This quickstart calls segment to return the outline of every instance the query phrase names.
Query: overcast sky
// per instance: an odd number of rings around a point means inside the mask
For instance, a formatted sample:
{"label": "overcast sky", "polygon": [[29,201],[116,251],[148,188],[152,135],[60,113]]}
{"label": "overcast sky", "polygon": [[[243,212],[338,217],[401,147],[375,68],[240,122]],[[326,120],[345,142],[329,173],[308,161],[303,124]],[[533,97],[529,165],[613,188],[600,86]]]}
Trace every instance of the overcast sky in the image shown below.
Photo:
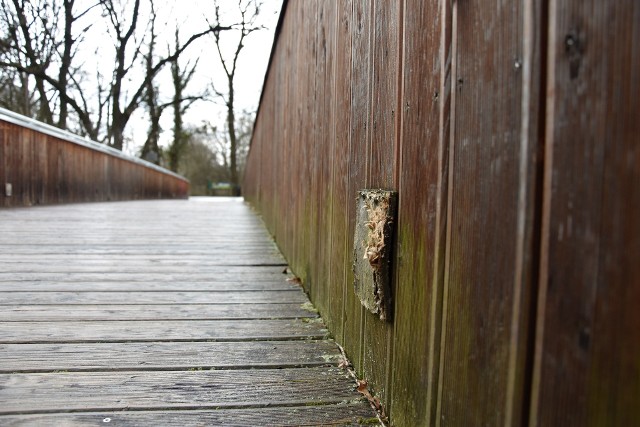
{"label": "overcast sky", "polygon": [[[240,113],[241,109],[253,110],[257,108],[270,53],[272,46],[274,33],[283,0],[264,0],[260,13],[258,24],[267,28],[251,34],[245,39],[245,47],[242,51],[238,61],[238,69],[235,80],[236,94],[236,111]],[[157,49],[158,55],[166,53],[168,43],[173,46],[175,23],[178,22],[181,36],[183,40],[192,34],[207,29],[207,18],[213,23],[214,12],[212,0],[166,0],[157,2],[158,23],[156,29],[160,39]],[[220,91],[226,90],[226,78],[220,64],[212,37],[204,37],[189,47],[181,62],[185,67],[187,62],[199,59],[197,71],[187,89],[187,95],[195,95],[201,93],[213,82]],[[225,112],[222,103],[197,101],[185,115],[185,124],[197,126],[206,120],[214,124],[223,125],[225,118]],[[123,149],[130,154],[136,154],[146,138],[148,123],[142,107],[136,114],[127,133],[132,141]],[[221,0],[222,24],[234,23],[238,21],[237,0]],[[170,76],[170,70],[167,66],[157,79],[161,100],[167,101],[172,96],[173,88]],[[172,111],[168,108],[164,114],[162,124],[164,132],[161,137],[161,145],[166,146],[171,138],[172,118]],[[106,55],[98,55],[98,61],[112,61],[112,42],[107,38],[94,41],[99,51],[106,52]],[[221,39],[228,49],[236,49],[237,40],[235,31],[226,31],[221,33]],[[141,15],[148,12],[141,9]],[[138,21],[144,23],[146,19]]]}

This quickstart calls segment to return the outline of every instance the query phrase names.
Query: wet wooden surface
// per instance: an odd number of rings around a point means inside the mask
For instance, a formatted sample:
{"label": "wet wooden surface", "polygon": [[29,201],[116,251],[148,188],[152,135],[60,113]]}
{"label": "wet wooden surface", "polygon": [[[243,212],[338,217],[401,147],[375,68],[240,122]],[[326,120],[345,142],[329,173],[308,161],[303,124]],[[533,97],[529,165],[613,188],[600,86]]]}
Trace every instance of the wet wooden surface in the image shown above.
{"label": "wet wooden surface", "polygon": [[[639,129],[640,71],[640,2],[632,1],[504,2],[340,0],[334,2],[286,1],[252,137],[243,190],[246,198],[264,215],[264,220],[329,327],[396,425],[640,425],[640,339],[640,311],[635,308],[640,294],[640,170]],[[378,188],[399,191],[392,284],[393,314],[385,323],[363,309],[353,290],[355,201],[358,190]]]}
{"label": "wet wooden surface", "polygon": [[224,424],[245,425],[356,424],[373,420],[376,415],[355,388],[354,380],[339,365],[342,355],[301,288],[287,279],[285,262],[259,220],[239,199],[84,204],[0,211],[0,425],[201,425]]}

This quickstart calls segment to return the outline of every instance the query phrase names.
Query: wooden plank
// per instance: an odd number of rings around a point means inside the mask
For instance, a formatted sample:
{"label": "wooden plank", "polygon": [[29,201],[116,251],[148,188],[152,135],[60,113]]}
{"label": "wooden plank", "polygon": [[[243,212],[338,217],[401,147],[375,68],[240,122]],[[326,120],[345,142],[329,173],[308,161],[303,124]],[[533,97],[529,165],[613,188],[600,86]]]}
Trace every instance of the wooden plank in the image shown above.
{"label": "wooden plank", "polygon": [[[535,246],[531,239],[532,218],[535,214],[535,205],[528,203],[535,187],[535,163],[538,146],[536,108],[530,104],[529,93],[537,94],[537,76],[523,71],[540,66],[529,52],[524,52],[525,6],[530,7],[530,2],[512,2],[495,8],[473,3],[454,3],[452,22],[452,112],[449,181],[448,243],[443,298],[443,328],[440,353],[440,398],[436,422],[464,425],[471,424],[520,425],[526,409],[521,406],[525,395],[522,378],[526,373],[526,361],[520,353],[528,332],[528,314],[533,277],[528,273],[535,258]],[[526,34],[526,43],[536,43],[533,34]]]}
{"label": "wooden plank", "polygon": [[[2,206],[31,206],[36,204],[70,202],[99,201],[117,199],[186,197],[188,193],[188,181],[168,171],[140,164],[136,158],[123,156],[115,151],[110,154],[83,143],[80,138],[69,134],[62,134],[58,131],[49,132],[40,127],[37,131],[17,116],[2,113],[2,127],[12,136],[5,138],[3,154],[3,178],[14,186],[14,194],[10,197],[2,197]],[[116,163],[119,167],[119,173],[127,179],[114,180],[107,182],[102,178]],[[23,123],[13,125],[16,120]]]}
{"label": "wooden plank", "polygon": [[339,368],[320,367],[303,369],[279,369],[199,371],[126,372],[58,373],[28,374],[0,374],[0,414],[7,415],[34,413],[91,411],[193,409],[205,409],[259,407],[277,404],[281,406],[322,404],[355,401],[359,399],[353,381],[345,371]]}
{"label": "wooden plank", "polygon": [[549,8],[549,35],[547,101],[544,225],[534,383],[530,425],[637,425],[640,421],[640,342],[638,338],[640,315],[637,305],[640,300],[640,164],[639,135],[640,88],[637,77],[640,73],[640,3],[628,0],[612,3],[593,1],[551,2]]}
{"label": "wooden plank", "polygon": [[[351,19],[352,23],[351,52],[351,79],[350,142],[349,188],[347,202],[345,207],[348,227],[346,233],[349,239],[348,244],[349,251],[352,257],[356,214],[355,209],[355,201],[357,192],[365,187],[368,167],[368,155],[370,136],[371,106],[371,86],[370,65],[371,61],[372,3],[364,0],[353,0]],[[344,347],[349,357],[358,372],[362,372],[363,365],[364,317],[364,309],[352,290],[347,290],[345,297],[344,336]],[[352,269],[348,267],[346,281],[347,285],[350,289],[354,281]]]}
{"label": "wooden plank", "polygon": [[330,341],[269,341],[265,342],[186,342],[117,343],[31,344],[0,344],[0,373],[72,371],[104,371],[218,369],[285,368],[333,365],[337,365],[342,357],[338,347]]}
{"label": "wooden plank", "polygon": [[[329,295],[326,284],[329,279],[331,244],[334,234],[331,219],[331,211],[333,207],[330,202],[332,193],[331,176],[334,161],[333,150],[335,140],[333,123],[334,117],[332,105],[334,84],[333,83],[333,72],[335,57],[334,45],[336,2],[317,2],[317,19],[315,25],[315,72],[318,77],[315,81],[314,122],[314,145],[316,149],[314,161],[314,175],[311,191],[315,196],[312,200],[312,209],[316,211],[316,215],[313,219],[310,241],[310,249],[315,255],[315,260],[310,266],[314,281],[318,286],[312,288],[311,298],[315,301],[316,307],[323,313],[328,313],[329,301]],[[327,230],[320,233],[316,230]]]}
{"label": "wooden plank", "polygon": [[4,292],[0,302],[0,306],[13,305],[62,304],[120,304],[124,305],[131,304],[137,305],[144,304],[174,304],[178,301],[182,304],[218,304],[241,303],[263,304],[278,303],[297,303],[302,304],[308,301],[307,296],[298,289],[277,291],[217,292],[135,292],[131,291],[123,292]]}
{"label": "wooden plank", "polygon": [[331,211],[331,220],[333,236],[329,245],[331,249],[330,275],[327,283],[329,299],[328,313],[324,316],[328,326],[340,343],[344,341],[343,335],[344,329],[344,306],[346,298],[346,292],[352,292],[351,284],[347,282],[346,277],[351,261],[351,254],[352,248],[348,247],[350,241],[347,230],[348,219],[344,208],[354,201],[349,198],[348,175],[348,170],[350,163],[350,115],[342,112],[350,111],[351,93],[351,15],[352,5],[351,0],[337,2],[335,33],[335,53],[334,70],[333,107],[335,119],[333,123],[336,142],[333,152]]}
{"label": "wooden plank", "polygon": [[203,320],[268,319],[313,318],[318,316],[309,304],[285,304],[281,303],[259,304],[244,303],[236,304],[179,304],[146,305],[139,304],[131,305],[96,304],[92,305],[19,305],[3,306],[0,312],[0,322],[31,321],[89,321],[102,320],[106,321],[137,320]]}
{"label": "wooden plank", "polygon": [[225,282],[244,281],[258,282],[262,281],[271,282],[278,280],[286,281],[286,277],[281,274],[260,274],[250,270],[234,272],[199,273],[181,272],[174,271],[163,273],[129,271],[129,272],[116,271],[86,272],[67,272],[61,267],[58,272],[4,272],[0,272],[0,282],[16,282],[20,281],[31,282],[48,282],[52,281],[61,282],[86,282],[84,283],[109,281],[126,282],[185,282],[183,281],[213,283],[219,281]]}
{"label": "wooden plank", "polygon": [[266,423],[281,426],[320,425],[374,425],[377,419],[367,404],[359,403],[342,402],[337,404],[324,404],[316,406],[296,406],[272,408],[265,407],[246,409],[187,410],[157,411],[128,411],[58,414],[7,416],[0,416],[0,423],[5,426],[10,427],[49,425],[61,426],[80,425],[103,425],[107,422],[119,426],[155,426],[180,427],[214,425],[258,426]]}
{"label": "wooden plank", "polygon": [[[4,279],[12,274],[31,273],[39,274],[43,273],[50,274],[63,273],[70,275],[77,273],[122,274],[136,274],[140,275],[153,274],[171,274],[176,275],[183,274],[187,277],[194,275],[217,277],[219,273],[228,277],[235,274],[239,277],[267,277],[284,281],[289,277],[282,274],[285,265],[278,264],[273,271],[260,269],[260,259],[257,259],[255,264],[250,266],[242,265],[242,269],[230,269],[231,265],[219,266],[180,266],[143,264],[138,268],[132,263],[126,263],[120,267],[117,261],[96,266],[86,265],[75,265],[71,263],[50,263],[46,264],[28,263],[17,263],[11,265],[11,272],[2,272],[0,278]],[[198,271],[194,274],[190,271]]]}
{"label": "wooden plank", "polygon": [[451,11],[449,2],[436,3],[419,0],[410,0],[405,3],[403,53],[402,132],[401,139],[397,239],[395,313],[395,333],[393,365],[403,367],[394,371],[392,381],[393,394],[391,408],[391,418],[399,425],[435,425],[439,359],[446,220],[451,70]]}
{"label": "wooden plank", "polygon": [[[75,264],[89,266],[102,265],[116,262],[125,265],[131,264],[146,265],[181,266],[219,266],[221,261],[228,261],[236,257],[257,258],[266,258],[272,254],[281,256],[275,247],[269,246],[261,247],[257,245],[254,247],[234,245],[229,244],[229,246],[221,245],[212,246],[202,245],[197,250],[181,250],[178,246],[168,247],[165,253],[157,253],[148,248],[141,245],[136,250],[129,250],[125,247],[110,247],[98,250],[94,247],[60,246],[53,247],[49,245],[27,246],[11,245],[11,251],[3,254],[2,263],[32,263],[35,255],[43,263],[59,262],[61,260],[73,260]],[[177,255],[189,255],[189,257],[180,259]],[[254,262],[249,264],[253,266],[258,263]],[[49,252],[44,251],[49,248]],[[108,255],[109,259],[104,258]]]}
{"label": "wooden plank", "polygon": [[219,341],[281,340],[286,339],[324,339],[328,333],[319,319],[282,319],[272,320],[204,320],[164,321],[72,321],[56,322],[54,326],[46,322],[8,322],[3,324],[0,330],[0,343],[46,343],[65,342],[69,343],[118,341],[117,342]]}
{"label": "wooden plank", "polygon": [[231,292],[300,290],[299,286],[291,282],[284,281],[244,282],[174,282],[170,281],[160,282],[122,282],[116,281],[94,282],[70,282],[34,281],[0,282],[0,292],[78,292],[82,291],[103,292],[123,292],[127,291],[144,292],[169,292],[173,291],[190,292]]}
{"label": "wooden plank", "polygon": [[[370,137],[367,163],[366,188],[398,189],[397,169],[399,114],[399,94],[401,70],[401,34],[402,6],[401,2],[389,3],[385,1],[375,1],[372,6],[371,15],[372,19],[371,38],[371,100]],[[388,314],[388,321],[382,321],[366,309],[364,312],[363,375],[368,381],[370,390],[389,410],[391,399],[390,380],[394,338],[393,309]],[[392,280],[390,298],[395,294],[395,281]]]}

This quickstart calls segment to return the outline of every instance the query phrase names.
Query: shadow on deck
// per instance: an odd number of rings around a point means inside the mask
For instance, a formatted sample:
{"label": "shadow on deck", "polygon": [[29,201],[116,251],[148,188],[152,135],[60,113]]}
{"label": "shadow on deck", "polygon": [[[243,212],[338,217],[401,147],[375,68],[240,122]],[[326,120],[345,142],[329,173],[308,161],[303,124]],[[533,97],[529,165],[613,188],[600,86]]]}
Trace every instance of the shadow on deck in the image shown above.
{"label": "shadow on deck", "polygon": [[357,423],[374,419],[375,413],[355,390],[354,380],[338,365],[342,355],[302,290],[283,275],[286,263],[257,217],[240,199],[193,199],[189,201],[158,201],[82,204],[0,211],[0,305],[0,425],[222,425],[284,425]]}

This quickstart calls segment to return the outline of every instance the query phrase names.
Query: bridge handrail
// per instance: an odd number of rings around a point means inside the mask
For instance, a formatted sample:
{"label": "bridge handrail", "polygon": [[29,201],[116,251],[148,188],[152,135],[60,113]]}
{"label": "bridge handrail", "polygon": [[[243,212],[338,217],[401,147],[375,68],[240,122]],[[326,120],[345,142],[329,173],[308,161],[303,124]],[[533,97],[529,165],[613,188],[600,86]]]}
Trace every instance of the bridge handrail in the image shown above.
{"label": "bridge handrail", "polygon": [[165,174],[170,175],[183,180],[188,181],[186,178],[172,171],[140,158],[126,154],[109,146],[75,134],[38,121],[33,119],[0,107],[0,119],[10,123],[14,124],[58,138],[93,150],[102,152],[115,157],[153,169]]}

